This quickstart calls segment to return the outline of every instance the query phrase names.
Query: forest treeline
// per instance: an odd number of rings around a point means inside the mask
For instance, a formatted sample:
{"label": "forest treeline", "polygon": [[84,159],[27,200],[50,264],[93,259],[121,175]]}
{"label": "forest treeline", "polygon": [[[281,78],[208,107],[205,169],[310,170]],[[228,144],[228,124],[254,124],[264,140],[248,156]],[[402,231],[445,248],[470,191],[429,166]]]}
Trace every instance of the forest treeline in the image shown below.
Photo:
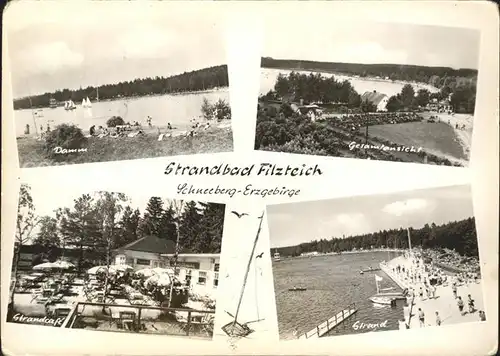
{"label": "forest treeline", "polygon": [[[387,248],[408,249],[408,231],[405,229],[391,229],[368,234],[359,235],[343,238],[320,239],[293,246],[283,247],[277,249],[273,249],[272,254],[276,250],[284,257],[289,256],[294,257],[306,252],[331,253],[336,253],[362,249],[366,250],[380,248]],[[475,219],[472,217],[466,219],[439,225],[432,223],[431,225],[427,224],[423,227],[419,229],[410,228],[411,243],[413,247],[420,246],[425,249],[429,248],[431,249],[446,248],[454,250],[461,255],[471,257],[478,257],[478,246]]]}
{"label": "forest treeline", "polygon": [[24,98],[14,99],[14,109],[24,109],[49,107],[50,99],[54,99],[59,103],[71,100],[76,103],[80,102],[87,97],[92,101],[96,100],[98,95],[99,100],[110,100],[125,97],[137,97],[149,95],[171,94],[200,91],[229,86],[227,65],[221,65],[202,69],[167,77],[150,77],[111,84],[102,85],[97,88],[92,86],[75,90],[65,89]]}
{"label": "forest treeline", "polygon": [[275,59],[268,57],[261,58],[261,66],[265,68],[330,72],[342,73],[364,77],[375,77],[388,78],[392,80],[413,81],[430,84],[438,88],[445,86],[459,78],[458,83],[476,81],[477,79],[478,71],[474,69],[455,69],[448,67],[432,67],[412,65],[386,64],[368,64],[327,62],[285,59]]}
{"label": "forest treeline", "polygon": [[37,216],[35,206],[30,193],[30,187],[24,184],[21,188],[16,237],[16,250],[20,251],[20,246],[28,244],[43,246],[43,255],[40,259],[56,260],[65,248],[77,250],[79,256],[77,266],[80,270],[89,267],[87,255],[97,256],[102,263],[110,263],[114,250],[143,237],[153,236],[176,243],[179,234],[179,247],[178,252],[187,251],[194,253],[220,253],[224,218],[225,205],[212,203],[171,201],[165,201],[158,197],[151,197],[144,211],[131,207],[129,198],[122,193],[100,192],[92,194],[84,194],[76,199],[72,206],[57,209],[55,216]]}

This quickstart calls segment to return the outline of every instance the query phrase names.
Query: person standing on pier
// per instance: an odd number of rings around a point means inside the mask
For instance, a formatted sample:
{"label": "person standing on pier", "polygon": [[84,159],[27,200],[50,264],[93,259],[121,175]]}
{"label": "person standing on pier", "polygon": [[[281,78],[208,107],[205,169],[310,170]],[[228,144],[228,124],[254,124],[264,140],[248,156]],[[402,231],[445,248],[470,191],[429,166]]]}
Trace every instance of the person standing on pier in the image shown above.
{"label": "person standing on pier", "polygon": [[458,298],[457,304],[460,312],[462,316],[463,314],[464,316],[463,309],[464,307],[464,303],[460,296],[456,297]]}
{"label": "person standing on pier", "polygon": [[452,289],[454,298],[457,299],[457,289],[456,282],[453,282],[452,285]]}
{"label": "person standing on pier", "polygon": [[473,313],[475,311],[474,306],[474,300],[472,299],[470,293],[468,296],[468,301],[469,313]]}
{"label": "person standing on pier", "polygon": [[425,327],[425,315],[421,308],[418,309],[418,314],[420,323],[420,327]]}
{"label": "person standing on pier", "polygon": [[439,326],[441,325],[441,321],[442,322],[438,311],[435,312],[436,316],[436,325]]}

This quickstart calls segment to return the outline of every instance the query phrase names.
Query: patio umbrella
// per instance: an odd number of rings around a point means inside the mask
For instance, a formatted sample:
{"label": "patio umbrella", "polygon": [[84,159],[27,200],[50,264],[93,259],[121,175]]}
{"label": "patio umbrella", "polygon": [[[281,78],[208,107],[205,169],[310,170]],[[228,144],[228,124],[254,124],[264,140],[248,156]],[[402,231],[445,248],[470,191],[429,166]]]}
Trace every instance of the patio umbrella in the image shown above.
{"label": "patio umbrella", "polygon": [[146,285],[153,284],[157,285],[158,286],[170,286],[170,285],[172,282],[172,278],[167,274],[163,274],[159,275],[155,275],[151,277],[148,278],[145,283]]}
{"label": "patio umbrella", "polygon": [[58,269],[70,269],[75,267],[75,265],[71,263],[66,261],[59,260],[57,261],[56,261],[52,264]]}
{"label": "patio umbrella", "polygon": [[133,267],[123,264],[125,265],[112,265],[110,266],[110,270],[121,271],[129,271],[133,270]]}
{"label": "patio umbrella", "polygon": [[140,276],[146,277],[148,278],[156,274],[153,270],[154,269],[149,268],[146,268],[136,271],[136,274]]}
{"label": "patio umbrella", "polygon": [[159,267],[152,269],[153,272],[159,275],[163,274],[174,275],[175,273],[173,269],[167,268],[162,268]]}
{"label": "patio umbrella", "polygon": [[92,275],[93,274],[97,274],[99,272],[107,272],[107,267],[105,266],[97,266],[90,268],[87,272],[87,273]]}
{"label": "patio umbrella", "polygon": [[40,264],[33,267],[33,270],[50,270],[58,267],[53,263],[51,262],[46,262],[41,264]]}

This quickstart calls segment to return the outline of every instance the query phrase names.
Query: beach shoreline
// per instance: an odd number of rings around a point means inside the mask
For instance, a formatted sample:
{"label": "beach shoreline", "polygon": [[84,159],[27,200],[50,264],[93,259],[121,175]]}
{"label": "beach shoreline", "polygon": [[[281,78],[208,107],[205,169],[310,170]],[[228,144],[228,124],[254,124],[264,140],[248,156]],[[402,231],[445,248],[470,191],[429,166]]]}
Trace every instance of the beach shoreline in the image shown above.
{"label": "beach shoreline", "polygon": [[[484,303],[482,295],[482,283],[471,283],[457,284],[457,295],[461,297],[464,303],[464,310],[468,310],[467,303],[467,297],[470,293],[475,302],[475,311],[472,313],[468,312],[461,314],[458,308],[456,299],[452,290],[452,284],[455,280],[453,276],[449,277],[452,281],[447,280],[444,284],[436,286],[435,297],[429,296],[425,293],[424,277],[418,281],[411,281],[402,273],[397,271],[397,266],[404,267],[407,272],[409,270],[426,276],[421,263],[419,268],[415,264],[416,259],[410,259],[406,256],[399,256],[386,263],[381,263],[382,270],[399,286],[403,289],[407,289],[414,292],[408,302],[413,301],[413,305],[404,307],[404,313],[405,323],[412,329],[437,325],[435,312],[438,312],[441,320],[441,325],[456,324],[458,323],[479,321],[478,310],[484,310]],[[423,325],[420,321],[418,309],[423,311],[425,317]],[[421,287],[424,292],[422,296],[420,296]]]}

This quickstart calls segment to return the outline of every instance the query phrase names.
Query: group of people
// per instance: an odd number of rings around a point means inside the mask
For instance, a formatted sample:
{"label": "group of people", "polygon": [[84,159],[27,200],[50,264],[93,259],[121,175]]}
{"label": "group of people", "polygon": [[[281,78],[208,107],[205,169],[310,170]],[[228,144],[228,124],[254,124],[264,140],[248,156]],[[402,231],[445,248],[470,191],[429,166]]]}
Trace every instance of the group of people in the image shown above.
{"label": "group of people", "polygon": [[[458,292],[458,288],[461,284],[457,276],[452,277],[448,276],[439,268],[428,263],[424,263],[424,260],[428,262],[428,257],[424,258],[424,254],[420,252],[415,252],[410,256],[407,252],[404,257],[411,263],[408,265],[397,265],[393,267],[393,272],[409,286],[408,291],[408,299],[412,302],[416,300],[421,303],[426,300],[440,298],[437,294],[437,286],[441,285],[446,286],[451,282],[451,289],[461,316],[476,313],[475,302],[470,293],[467,296],[467,300],[464,301]],[[420,327],[426,327],[426,317],[422,306],[417,309],[417,315]],[[438,311],[435,311],[435,325],[440,326],[448,316],[443,319]],[[484,311],[480,310],[478,312],[479,320],[485,321],[486,317]],[[403,318],[400,322],[400,329],[410,328]],[[467,305],[469,311],[464,311]]]}
{"label": "group of people", "polygon": [[[49,123],[47,123],[46,129],[44,132],[44,126],[42,125],[39,127],[41,135],[43,136],[43,135],[48,133],[52,131],[51,130]],[[25,129],[24,131],[25,135],[30,135],[30,125],[28,124],[26,124]]]}
{"label": "group of people", "polygon": [[357,131],[366,126],[389,124],[396,124],[422,121],[422,117],[415,113],[366,113],[362,114],[345,115],[338,117],[327,119],[332,126],[341,128],[352,131]]}

